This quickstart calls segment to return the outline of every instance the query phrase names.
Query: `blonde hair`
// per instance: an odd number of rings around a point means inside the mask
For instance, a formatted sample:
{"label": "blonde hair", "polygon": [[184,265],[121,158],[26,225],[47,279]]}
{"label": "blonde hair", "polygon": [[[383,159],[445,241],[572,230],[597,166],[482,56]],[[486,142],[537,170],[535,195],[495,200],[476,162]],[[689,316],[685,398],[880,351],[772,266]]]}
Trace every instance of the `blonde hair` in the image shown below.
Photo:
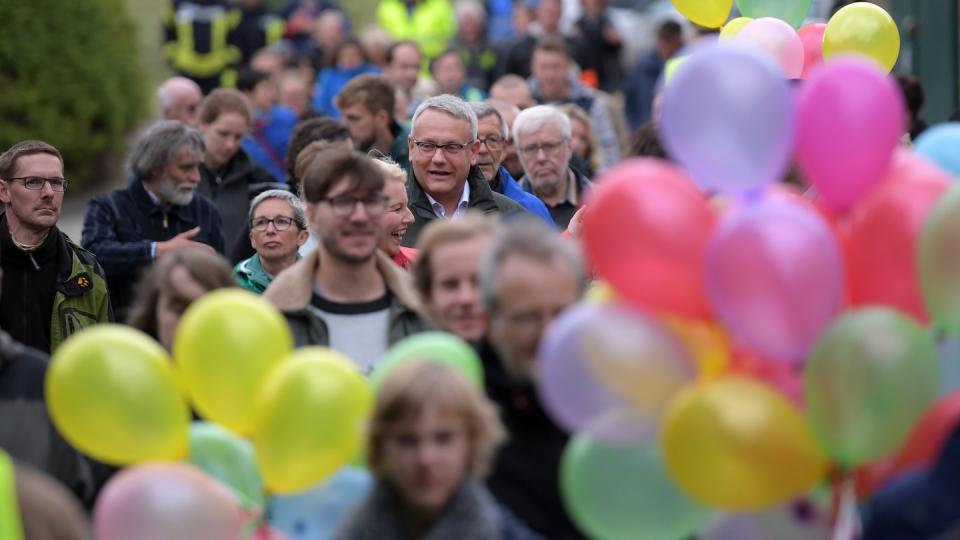
{"label": "blonde hair", "polygon": [[603,164],[602,154],[602,150],[599,145],[591,122],[586,112],[576,104],[569,103],[559,106],[560,110],[567,115],[571,122],[577,121],[586,126],[588,146],[583,157],[594,171],[601,169]]}
{"label": "blonde hair", "polygon": [[381,157],[375,157],[374,162],[379,169],[383,172],[385,180],[390,181],[399,181],[405,184],[407,175],[405,171],[394,161],[388,157],[383,156]]}
{"label": "blonde hair", "polygon": [[470,211],[460,219],[450,221],[446,220],[434,220],[427,225],[422,233],[416,246],[418,253],[417,258],[411,270],[415,287],[424,303],[430,296],[431,285],[433,280],[432,259],[438,248],[447,244],[466,241],[482,235],[493,236],[498,223],[495,217],[479,213],[474,211]]}
{"label": "blonde hair", "polygon": [[368,438],[368,460],[371,470],[381,478],[384,474],[384,446],[388,432],[402,422],[416,418],[428,404],[435,404],[460,416],[465,421],[470,450],[469,472],[475,479],[482,479],[489,473],[496,451],[506,439],[506,433],[493,404],[478,387],[457,370],[447,365],[425,360],[405,363],[392,370],[379,389]]}

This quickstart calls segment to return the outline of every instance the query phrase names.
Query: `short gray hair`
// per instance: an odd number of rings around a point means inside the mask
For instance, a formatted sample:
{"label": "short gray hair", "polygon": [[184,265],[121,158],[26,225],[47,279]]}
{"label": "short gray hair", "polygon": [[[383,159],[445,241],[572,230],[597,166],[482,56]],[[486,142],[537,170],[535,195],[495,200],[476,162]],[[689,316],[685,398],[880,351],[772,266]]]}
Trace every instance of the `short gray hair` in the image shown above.
{"label": "short gray hair", "polygon": [[496,116],[501,126],[501,136],[505,139],[509,138],[508,128],[506,121],[497,109],[491,104],[484,102],[471,102],[470,105],[477,117],[478,121],[489,116]]}
{"label": "short gray hair", "polygon": [[296,225],[300,230],[307,230],[307,225],[305,211],[305,206],[300,198],[288,191],[279,189],[272,189],[261,193],[255,197],[251,203],[248,215],[248,223],[252,223],[255,212],[258,206],[266,200],[275,199],[287,202],[293,211],[293,218]]}
{"label": "short gray hair", "polygon": [[484,24],[486,23],[487,14],[484,5],[474,0],[458,0],[454,5],[454,9],[455,15],[458,20],[462,15],[471,14],[475,16]]}
{"label": "short gray hair", "polygon": [[481,297],[487,312],[492,315],[498,313],[500,306],[500,269],[508,257],[518,255],[546,263],[559,260],[568,268],[577,281],[580,296],[586,288],[587,278],[583,259],[579,249],[575,243],[567,240],[541,220],[536,218],[520,218],[504,223],[496,233],[482,261],[479,282]]}
{"label": "short gray hair", "polygon": [[129,167],[134,177],[139,180],[152,178],[161,171],[178,154],[184,149],[196,152],[202,155],[206,150],[201,132],[177,120],[162,120],[151,125],[135,144],[129,159]]}
{"label": "short gray hair", "polygon": [[469,104],[459,97],[449,94],[442,94],[442,95],[431,97],[424,100],[417,108],[412,118],[411,125],[411,134],[415,129],[418,119],[423,112],[429,109],[433,109],[441,111],[457,119],[466,121],[470,124],[471,132],[471,141],[476,140],[477,136],[477,116]]}
{"label": "short gray hair", "polygon": [[526,132],[533,132],[538,130],[549,124],[553,124],[558,128],[565,139],[569,139],[572,134],[572,128],[570,120],[566,114],[556,107],[551,105],[539,105],[521,111],[514,121],[513,128],[513,138],[516,144],[522,144],[520,134]]}

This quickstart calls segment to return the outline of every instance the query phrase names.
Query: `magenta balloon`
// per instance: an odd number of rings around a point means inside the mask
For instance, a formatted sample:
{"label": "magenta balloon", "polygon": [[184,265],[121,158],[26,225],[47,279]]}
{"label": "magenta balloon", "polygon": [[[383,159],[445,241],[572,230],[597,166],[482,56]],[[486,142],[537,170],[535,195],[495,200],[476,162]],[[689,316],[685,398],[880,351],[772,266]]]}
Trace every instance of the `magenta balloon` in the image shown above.
{"label": "magenta balloon", "polygon": [[697,184],[705,190],[732,193],[743,193],[779,180],[787,169],[792,144],[793,122],[790,89],[781,69],[765,54],[741,45],[724,45],[703,48],[687,59],[664,90],[660,134],[670,155],[686,168]]}
{"label": "magenta balloon", "polygon": [[797,31],[802,43],[804,55],[804,63],[801,78],[808,79],[814,70],[819,66],[823,64],[823,37],[826,27],[826,23],[817,23],[804,26]]}
{"label": "magenta balloon", "polygon": [[246,524],[239,504],[228,489],[192,466],[175,463],[166,463],[142,466],[122,471],[109,481],[97,502],[94,515],[95,537],[100,540],[236,540]]}
{"label": "magenta balloon", "polygon": [[904,104],[898,85],[871,61],[849,57],[830,62],[817,70],[799,91],[797,102],[796,158],[800,169],[825,203],[836,211],[845,211],[861,199],[882,180],[905,128]]}
{"label": "magenta balloon", "polygon": [[795,29],[787,23],[779,19],[768,17],[763,17],[748,23],[735,38],[737,42],[755,47],[768,53],[780,66],[787,78],[795,79],[800,77],[804,67],[804,51],[802,42]]}
{"label": "magenta balloon", "polygon": [[782,200],[769,200],[734,210],[722,222],[708,248],[706,277],[708,296],[714,309],[728,329],[748,347],[773,358],[790,361],[801,361],[819,335],[842,308],[844,272],[839,243],[823,218],[814,211],[798,204]]}

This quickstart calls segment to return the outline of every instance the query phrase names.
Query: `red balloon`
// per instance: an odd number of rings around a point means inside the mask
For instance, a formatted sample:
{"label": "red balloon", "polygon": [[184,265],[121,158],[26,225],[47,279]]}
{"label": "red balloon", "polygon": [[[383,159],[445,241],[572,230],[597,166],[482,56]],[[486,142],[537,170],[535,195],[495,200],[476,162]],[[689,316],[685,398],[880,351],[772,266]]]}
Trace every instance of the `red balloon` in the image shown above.
{"label": "red balloon", "polygon": [[716,218],[703,195],[683,171],[667,162],[653,159],[635,159],[618,164],[602,175],[587,205],[583,228],[583,238],[586,254],[594,270],[616,290],[620,298],[636,306],[659,313],[669,313],[698,318],[708,317],[709,311],[703,280],[705,247],[716,222]]}
{"label": "red balloon", "polygon": [[731,346],[732,354],[730,368],[731,373],[744,375],[764,382],[777,389],[793,403],[802,409],[804,405],[803,388],[803,380],[801,368],[782,361],[768,359],[740,344],[732,341]]}
{"label": "red balloon", "polygon": [[865,466],[858,471],[857,478],[858,495],[862,498],[869,497],[896,476],[914,468],[932,465],[939,455],[947,439],[960,422],[960,391],[956,391],[942,398],[928,410],[913,430],[906,443],[895,457]]}
{"label": "red balloon", "polygon": [[919,287],[916,258],[917,245],[925,219],[934,204],[950,185],[950,179],[943,174],[928,168],[929,164],[909,152],[898,152],[884,182],[851,211],[843,232],[846,253],[851,303],[856,306],[878,304],[893,307],[912,315],[922,322],[927,322],[928,318]]}
{"label": "red balloon", "polygon": [[804,52],[804,67],[801,75],[801,79],[807,79],[812,71],[817,67],[823,63],[822,51],[823,43],[823,37],[826,27],[826,23],[817,23],[804,26],[797,31],[802,43]]}

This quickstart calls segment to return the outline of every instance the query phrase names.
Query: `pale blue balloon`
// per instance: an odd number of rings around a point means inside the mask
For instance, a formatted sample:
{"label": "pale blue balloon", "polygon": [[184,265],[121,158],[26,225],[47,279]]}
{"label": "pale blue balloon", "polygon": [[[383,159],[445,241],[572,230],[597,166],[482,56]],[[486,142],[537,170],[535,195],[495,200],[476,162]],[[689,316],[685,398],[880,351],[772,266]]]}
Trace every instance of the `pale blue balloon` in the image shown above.
{"label": "pale blue balloon", "polygon": [[292,540],[326,540],[331,538],[338,528],[367,497],[372,489],[374,481],[369,473],[364,469],[355,467],[344,467],[323,483],[307,491],[294,495],[273,497],[269,503],[269,519],[271,526],[285,534]]}
{"label": "pale blue balloon", "polygon": [[960,122],[950,122],[936,126],[925,131],[915,140],[914,150],[931,161],[955,178],[960,178]]}

